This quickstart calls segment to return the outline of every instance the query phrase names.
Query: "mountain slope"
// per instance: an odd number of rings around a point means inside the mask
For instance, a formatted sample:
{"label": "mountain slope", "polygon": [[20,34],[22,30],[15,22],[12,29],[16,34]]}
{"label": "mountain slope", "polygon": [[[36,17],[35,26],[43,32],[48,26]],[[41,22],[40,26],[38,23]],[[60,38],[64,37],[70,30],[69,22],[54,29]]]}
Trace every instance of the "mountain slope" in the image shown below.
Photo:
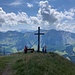
{"label": "mountain slope", "polygon": [[54,48],[55,49],[61,50],[65,49],[66,46],[67,48],[67,45],[75,45],[75,34],[73,33],[62,31],[53,30],[49,30],[42,38],[43,42],[43,44],[46,44],[49,50]]}
{"label": "mountain slope", "polygon": [[[46,54],[40,53],[29,53],[25,54],[21,53],[12,55],[11,56],[7,56],[6,58],[8,58],[9,61],[7,62],[5,63],[7,63],[6,68],[6,69],[5,68],[2,72],[1,67],[0,65],[0,74],[4,75],[2,74],[9,75],[75,75],[75,65],[69,61],[62,57],[54,53],[50,53],[52,52]],[[2,58],[5,58],[3,57],[1,57],[2,60],[0,60],[1,61],[5,62],[4,60],[6,60]],[[8,72],[5,71],[7,68],[8,66],[9,68],[7,71]],[[9,59],[9,57],[11,58],[13,59]],[[0,63],[1,65],[4,63]],[[8,74],[3,73],[6,72]],[[9,66],[10,64],[10,67]],[[9,70],[10,69],[12,70]]]}
{"label": "mountain slope", "polygon": [[[23,33],[15,31],[9,31],[5,33],[1,32],[0,33],[0,45],[1,47],[4,46],[2,47],[6,49],[4,50],[8,50],[8,49],[12,51],[12,49],[21,50],[23,49],[26,44],[28,47],[32,47],[35,42],[35,45],[37,45],[37,36],[33,34],[36,32],[29,32]],[[51,30],[45,31],[47,30],[42,30],[40,31],[45,33],[45,35],[41,36],[41,47],[45,45],[47,45],[47,50],[62,50],[66,49],[67,46],[71,46],[71,44],[74,48],[75,46],[75,34],[73,33],[63,31]]]}
{"label": "mountain slope", "polygon": [[[50,51],[53,52],[63,53],[64,55],[62,56],[66,57],[65,56],[71,59],[71,61],[75,62],[74,57],[75,59],[75,33],[66,32],[64,31],[50,30],[41,30],[41,32],[42,32],[46,35],[41,36],[41,49],[45,44],[47,47],[47,51],[50,52]],[[37,32],[38,31],[32,32],[25,32],[25,33],[14,31],[10,31],[3,33],[4,32],[0,32],[0,55],[5,54],[14,53],[18,51],[23,51],[25,45],[29,46],[27,47],[29,48],[33,47],[36,51],[37,49],[37,39],[38,39],[37,35],[35,35],[33,34]]]}

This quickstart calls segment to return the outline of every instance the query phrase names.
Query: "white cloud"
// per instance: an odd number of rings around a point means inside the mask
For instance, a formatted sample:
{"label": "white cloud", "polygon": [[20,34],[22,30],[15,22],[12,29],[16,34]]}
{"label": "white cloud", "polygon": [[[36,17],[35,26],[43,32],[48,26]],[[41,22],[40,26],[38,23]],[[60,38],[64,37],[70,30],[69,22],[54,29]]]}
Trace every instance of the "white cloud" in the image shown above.
{"label": "white cloud", "polygon": [[41,7],[38,12],[39,14],[40,15],[41,15],[43,21],[46,21],[52,24],[53,23],[58,20],[56,18],[54,15],[55,14],[52,14],[50,10],[51,8],[48,4],[48,2],[46,0],[45,2],[41,1],[40,3],[40,7]]}
{"label": "white cloud", "polygon": [[23,12],[16,14],[12,12],[10,13],[6,13],[5,10],[4,12],[2,8],[0,8],[0,24],[3,25],[10,25],[11,26],[21,24],[25,24],[29,23],[29,19],[26,13],[24,12]]}
{"label": "white cloud", "polygon": [[34,7],[33,6],[33,4],[27,3],[27,6],[30,8]]}
{"label": "white cloud", "polygon": [[75,22],[74,24],[69,22],[68,20],[68,23],[61,23],[57,25],[56,29],[61,30],[67,31],[75,33]]}
{"label": "white cloud", "polygon": [[[75,16],[75,9],[72,8],[67,11],[65,10],[65,11],[59,11],[57,9],[54,9],[49,5],[48,1],[40,1],[39,5],[40,5],[40,8],[39,8],[38,14],[42,18],[42,21],[47,21],[49,23],[49,25],[45,25],[48,26],[46,28],[48,27],[49,29],[54,28],[54,29],[59,29],[60,30],[72,31],[72,33],[75,27],[75,25],[72,26],[72,24],[70,23],[71,21],[74,20],[74,16]],[[65,25],[64,22],[65,22]],[[67,22],[66,22],[67,21]],[[69,22],[69,23],[68,23]],[[75,23],[74,23],[75,24]],[[67,25],[68,24],[68,25]],[[50,26],[49,26],[50,25]]]}
{"label": "white cloud", "polygon": [[40,3],[39,4],[41,8],[40,7],[39,12],[42,16],[43,20],[47,20],[49,22],[54,22],[58,20],[60,21],[64,19],[68,19],[72,20],[75,12],[75,9],[72,8],[68,11],[61,12],[63,11],[60,12],[56,10],[58,9],[54,9],[49,5],[48,1],[40,1]]}
{"label": "white cloud", "polygon": [[[11,26],[13,26],[11,27],[20,25],[24,26],[25,24],[25,27],[29,27],[30,29],[34,28],[32,29],[37,29],[38,25],[39,26],[44,29],[49,29],[54,28],[55,29],[62,30],[71,31],[71,32],[75,31],[75,25],[74,26],[73,24],[69,22],[73,21],[74,24],[75,24],[75,23],[73,20],[75,20],[74,18],[75,14],[75,9],[72,8],[67,11],[66,10],[62,12],[63,11],[59,11],[56,9],[54,9],[50,6],[52,5],[49,5],[48,1],[40,1],[39,4],[39,9],[37,14],[35,15],[37,16],[29,16],[24,12],[19,12],[18,14],[12,13],[14,12],[8,13],[6,13],[0,6],[0,29],[2,25],[3,26],[7,26],[6,27]],[[30,4],[29,8],[30,7],[32,7],[34,6]],[[18,30],[17,28],[16,30]],[[8,31],[8,28],[7,29]]]}
{"label": "white cloud", "polygon": [[22,1],[18,0],[16,0],[8,5],[13,6],[18,6],[22,4]]}

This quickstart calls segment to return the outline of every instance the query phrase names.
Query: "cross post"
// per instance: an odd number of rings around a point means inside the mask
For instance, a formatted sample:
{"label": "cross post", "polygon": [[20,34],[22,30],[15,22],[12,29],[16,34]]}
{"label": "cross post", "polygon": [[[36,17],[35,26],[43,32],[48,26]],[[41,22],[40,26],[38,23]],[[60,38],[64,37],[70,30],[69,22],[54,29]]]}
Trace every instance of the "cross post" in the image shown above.
{"label": "cross post", "polygon": [[38,52],[40,52],[40,35],[44,35],[44,33],[40,33],[40,27],[38,27],[38,33],[35,33],[35,35],[38,35]]}

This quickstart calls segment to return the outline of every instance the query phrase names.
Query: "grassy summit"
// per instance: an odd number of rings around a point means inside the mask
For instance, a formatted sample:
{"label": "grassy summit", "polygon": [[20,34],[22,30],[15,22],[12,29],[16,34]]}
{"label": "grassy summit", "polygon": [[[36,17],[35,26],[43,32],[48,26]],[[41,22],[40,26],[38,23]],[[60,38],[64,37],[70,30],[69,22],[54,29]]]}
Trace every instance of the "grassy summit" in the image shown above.
{"label": "grassy summit", "polygon": [[21,53],[17,53],[19,54],[16,54],[4,57],[0,57],[0,75],[75,75],[75,65],[69,61],[62,57],[57,54],[53,53],[45,53],[47,54],[39,53],[29,53],[25,54]]}

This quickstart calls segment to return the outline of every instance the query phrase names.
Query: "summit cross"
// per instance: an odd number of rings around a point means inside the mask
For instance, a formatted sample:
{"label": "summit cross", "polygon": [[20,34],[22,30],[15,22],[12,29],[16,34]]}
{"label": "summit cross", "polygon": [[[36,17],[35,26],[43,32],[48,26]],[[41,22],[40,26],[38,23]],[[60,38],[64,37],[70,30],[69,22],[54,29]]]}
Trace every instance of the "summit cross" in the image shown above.
{"label": "summit cross", "polygon": [[35,33],[35,35],[38,35],[38,50],[36,51],[40,52],[40,35],[44,35],[44,33],[40,33],[40,27],[38,27],[38,33]]}

